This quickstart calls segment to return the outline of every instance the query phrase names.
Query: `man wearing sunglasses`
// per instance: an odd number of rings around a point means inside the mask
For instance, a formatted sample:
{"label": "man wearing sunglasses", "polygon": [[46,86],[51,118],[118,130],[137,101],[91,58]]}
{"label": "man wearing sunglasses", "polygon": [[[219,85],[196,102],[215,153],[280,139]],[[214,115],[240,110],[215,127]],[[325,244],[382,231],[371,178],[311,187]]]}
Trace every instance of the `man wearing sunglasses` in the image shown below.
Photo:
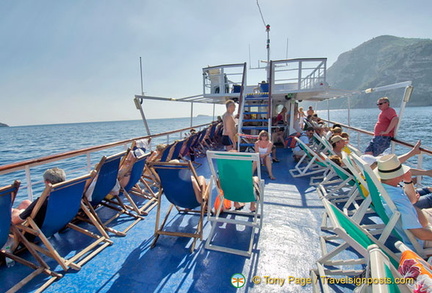
{"label": "man wearing sunglasses", "polygon": [[391,140],[394,136],[394,131],[398,123],[399,119],[394,109],[390,107],[390,103],[388,97],[383,97],[377,100],[377,105],[381,111],[378,116],[378,120],[374,128],[374,136],[365,151],[365,154],[370,154],[374,156],[377,156],[383,153],[390,146]]}

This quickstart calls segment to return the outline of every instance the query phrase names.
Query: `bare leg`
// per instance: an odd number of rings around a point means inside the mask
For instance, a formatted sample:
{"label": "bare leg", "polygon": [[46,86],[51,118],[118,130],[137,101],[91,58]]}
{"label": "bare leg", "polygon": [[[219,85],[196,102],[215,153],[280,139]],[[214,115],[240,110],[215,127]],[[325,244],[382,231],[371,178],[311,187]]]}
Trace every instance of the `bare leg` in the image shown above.
{"label": "bare leg", "polygon": [[269,156],[266,156],[265,159],[265,164],[269,174],[270,179],[274,180],[276,178],[273,176],[272,169],[272,164],[271,160]]}

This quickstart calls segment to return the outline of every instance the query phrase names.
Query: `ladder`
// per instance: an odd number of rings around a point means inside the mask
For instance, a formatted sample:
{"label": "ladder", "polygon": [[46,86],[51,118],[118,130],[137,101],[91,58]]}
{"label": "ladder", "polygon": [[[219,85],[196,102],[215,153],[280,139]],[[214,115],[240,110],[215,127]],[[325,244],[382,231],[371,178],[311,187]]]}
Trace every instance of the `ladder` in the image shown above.
{"label": "ladder", "polygon": [[260,84],[260,92],[249,93],[245,95],[243,100],[240,104],[240,113],[238,129],[239,137],[238,151],[253,151],[254,143],[260,131],[265,130],[269,133],[269,139],[271,139],[271,123],[272,119],[271,106],[271,101],[268,89],[268,83]]}

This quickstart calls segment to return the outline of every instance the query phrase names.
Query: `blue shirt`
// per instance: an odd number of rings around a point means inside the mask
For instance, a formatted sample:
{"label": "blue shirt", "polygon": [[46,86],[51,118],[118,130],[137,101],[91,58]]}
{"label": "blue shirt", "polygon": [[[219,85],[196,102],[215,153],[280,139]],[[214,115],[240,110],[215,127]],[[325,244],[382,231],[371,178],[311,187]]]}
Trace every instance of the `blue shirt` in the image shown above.
{"label": "blue shirt", "polygon": [[[422,228],[422,226],[418,219],[418,216],[416,210],[413,205],[404,191],[401,187],[396,187],[385,184],[382,184],[384,188],[387,192],[390,198],[394,203],[397,209],[401,214],[395,227],[395,228],[398,233],[402,238],[404,243],[412,249],[415,250],[411,242],[407,236],[404,230],[409,229],[415,229]],[[393,215],[393,213],[386,203],[384,199],[382,198],[383,205],[385,209],[386,213],[389,218]],[[421,240],[417,240],[422,248],[425,242]]]}

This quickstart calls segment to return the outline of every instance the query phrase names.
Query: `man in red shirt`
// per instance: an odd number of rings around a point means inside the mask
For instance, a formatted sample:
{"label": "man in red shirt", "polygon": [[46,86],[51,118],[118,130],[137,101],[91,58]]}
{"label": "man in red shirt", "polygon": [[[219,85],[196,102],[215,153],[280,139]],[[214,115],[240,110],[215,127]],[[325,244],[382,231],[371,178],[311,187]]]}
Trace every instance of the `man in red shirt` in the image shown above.
{"label": "man in red shirt", "polygon": [[377,156],[381,154],[390,146],[391,140],[394,136],[394,131],[398,123],[399,119],[394,109],[390,107],[390,103],[388,97],[382,97],[376,102],[381,112],[378,116],[378,120],[374,128],[374,136],[365,151],[365,154],[372,154],[373,156]]}

